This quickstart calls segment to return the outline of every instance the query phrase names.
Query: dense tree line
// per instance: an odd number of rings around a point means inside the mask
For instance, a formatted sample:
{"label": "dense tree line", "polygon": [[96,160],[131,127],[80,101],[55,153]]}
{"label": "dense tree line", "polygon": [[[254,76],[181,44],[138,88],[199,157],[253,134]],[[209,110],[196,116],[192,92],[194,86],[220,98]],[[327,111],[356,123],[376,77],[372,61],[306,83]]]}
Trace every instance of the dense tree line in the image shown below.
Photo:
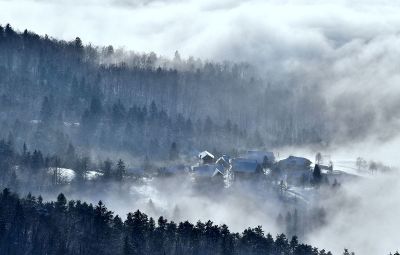
{"label": "dense tree line", "polygon": [[110,212],[100,200],[97,206],[80,201],[68,201],[64,195],[60,194],[55,202],[44,202],[42,198],[29,195],[22,199],[5,188],[0,194],[0,249],[3,254],[87,254],[161,254],[244,254],[248,255],[257,254],[327,255],[331,253],[298,242],[296,236],[289,240],[282,233],[274,239],[270,234],[266,234],[260,226],[246,229],[240,234],[231,232],[226,225],[216,225],[210,221],[193,224],[187,221],[178,223],[172,222],[160,217],[157,221],[138,211],[128,214],[124,220]]}
{"label": "dense tree line", "polygon": [[0,135],[6,136],[11,132],[20,147],[24,141],[45,152],[64,152],[70,143],[80,148],[103,151],[126,152],[141,156],[149,155],[163,159],[169,159],[169,150],[174,142],[181,152],[188,153],[199,148],[214,148],[225,151],[240,147],[255,147],[302,143],[319,143],[327,135],[320,111],[313,111],[324,107],[317,97],[309,97],[310,92],[305,87],[297,91],[284,84],[266,86],[267,81],[258,78],[248,64],[212,63],[192,59],[182,60],[177,53],[174,59],[166,60],[154,54],[140,54],[115,50],[111,47],[84,46],[80,37],[68,42],[40,36],[27,30],[21,33],[7,25],[0,27],[0,106],[2,110],[0,116]]}
{"label": "dense tree line", "polygon": [[89,157],[80,155],[75,150],[73,146],[69,145],[66,151],[62,155],[54,154],[45,154],[38,150],[29,150],[25,142],[20,150],[15,148],[11,138],[0,140],[0,187],[11,187],[16,190],[23,192],[55,191],[63,186],[71,184],[69,180],[65,180],[60,172],[61,168],[73,169],[75,176],[72,184],[78,184],[77,190],[90,189],[83,184],[89,180],[86,180],[88,171],[95,169],[102,174],[96,181],[105,182],[115,182],[122,183],[126,173],[126,167],[125,162],[121,159],[113,161],[109,159],[98,162],[93,162]]}

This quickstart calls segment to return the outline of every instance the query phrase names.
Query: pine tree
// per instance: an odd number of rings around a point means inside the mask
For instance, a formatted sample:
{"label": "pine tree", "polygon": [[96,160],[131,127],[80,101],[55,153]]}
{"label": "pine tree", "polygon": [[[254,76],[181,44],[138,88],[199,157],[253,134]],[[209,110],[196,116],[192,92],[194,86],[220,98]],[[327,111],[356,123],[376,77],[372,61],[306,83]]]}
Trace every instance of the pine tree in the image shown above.
{"label": "pine tree", "polygon": [[57,200],[55,204],[56,209],[58,209],[60,211],[65,211],[66,209],[67,200],[63,193],[60,193],[57,198]]}
{"label": "pine tree", "polygon": [[321,184],[322,179],[322,175],[321,170],[318,164],[316,164],[313,171],[313,183],[318,186]]}
{"label": "pine tree", "polygon": [[122,181],[126,171],[126,169],[124,161],[121,159],[120,158],[117,164],[116,173],[116,177],[117,181]]}
{"label": "pine tree", "polygon": [[107,181],[111,179],[112,173],[112,161],[108,159],[107,160],[103,162],[103,179]]}

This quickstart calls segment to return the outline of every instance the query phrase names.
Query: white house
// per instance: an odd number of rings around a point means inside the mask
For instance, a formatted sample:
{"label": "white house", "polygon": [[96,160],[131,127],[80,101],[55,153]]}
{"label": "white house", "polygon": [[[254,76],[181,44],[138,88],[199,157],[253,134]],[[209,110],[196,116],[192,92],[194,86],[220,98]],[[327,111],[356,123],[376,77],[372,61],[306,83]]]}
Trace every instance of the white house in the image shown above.
{"label": "white house", "polygon": [[203,161],[201,162],[204,164],[208,164],[213,162],[215,157],[214,155],[207,151],[203,151],[198,154],[198,158]]}

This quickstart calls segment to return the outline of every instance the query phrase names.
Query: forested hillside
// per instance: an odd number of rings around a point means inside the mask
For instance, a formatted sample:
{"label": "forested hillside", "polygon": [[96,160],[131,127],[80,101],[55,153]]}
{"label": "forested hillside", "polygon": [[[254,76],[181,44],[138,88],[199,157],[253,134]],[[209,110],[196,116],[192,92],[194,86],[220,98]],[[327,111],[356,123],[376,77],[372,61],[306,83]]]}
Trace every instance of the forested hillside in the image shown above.
{"label": "forested hillside", "polygon": [[221,151],[231,151],[238,148],[279,145],[320,143],[329,140],[329,133],[320,110],[325,106],[318,97],[311,96],[310,88],[293,87],[289,89],[288,84],[270,84],[266,78],[260,78],[249,65],[245,64],[203,62],[192,58],[182,59],[177,52],[174,59],[170,60],[157,56],[153,53],[145,54],[115,50],[112,46],[104,47],[85,46],[79,37],[69,42],[56,40],[47,36],[40,36],[26,30],[22,33],[14,31],[10,24],[0,28],[0,124],[0,137],[9,137],[21,149],[24,142],[33,148],[47,152],[66,153],[70,143],[82,151],[123,152],[140,157],[149,156],[154,159],[169,159],[171,148],[183,154],[206,147]]}
{"label": "forested hillside", "polygon": [[124,221],[107,209],[101,201],[95,205],[80,201],[67,200],[63,194],[58,195],[56,202],[44,202],[41,197],[37,197],[30,195],[24,198],[20,198],[5,188],[0,194],[0,250],[6,254],[39,254],[82,254],[86,255],[115,254],[155,254],[166,255],[173,254],[180,255],[199,254],[226,255],[230,254],[245,255],[268,254],[291,255],[329,255],[330,253],[298,242],[296,236],[289,240],[283,234],[279,235],[274,239],[270,234],[266,234],[260,226],[246,229],[240,234],[230,232],[226,225],[217,226],[210,221],[193,224],[187,221],[176,223],[160,217],[156,223],[154,219],[138,211],[128,214]]}

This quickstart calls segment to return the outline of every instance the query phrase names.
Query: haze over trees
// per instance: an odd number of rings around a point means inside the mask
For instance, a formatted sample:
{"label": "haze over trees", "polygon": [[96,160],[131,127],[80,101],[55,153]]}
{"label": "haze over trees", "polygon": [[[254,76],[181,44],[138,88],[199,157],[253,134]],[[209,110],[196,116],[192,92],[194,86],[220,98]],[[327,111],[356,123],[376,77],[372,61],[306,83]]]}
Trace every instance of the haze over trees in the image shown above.
{"label": "haze over trees", "polygon": [[296,92],[284,84],[270,84],[258,77],[249,64],[203,62],[192,58],[184,60],[176,53],[175,58],[169,61],[152,53],[139,54],[114,50],[112,46],[104,47],[85,46],[80,38],[68,42],[60,41],[25,30],[22,34],[7,25],[0,27],[0,106],[2,110],[0,117],[0,137],[13,136],[16,145],[21,146],[24,142],[44,152],[66,153],[70,143],[80,150],[92,150],[107,152],[123,152],[137,156],[149,156],[160,159],[176,159],[178,152],[185,154],[197,149],[208,147],[221,151],[229,151],[242,147],[256,147],[295,144],[309,144],[329,141],[329,134],[320,111],[311,110],[324,107],[317,97],[310,97],[306,87]]}
{"label": "haze over trees", "polygon": [[161,217],[156,220],[139,211],[128,214],[125,220],[109,211],[101,201],[94,205],[81,201],[68,200],[63,194],[59,194],[55,202],[44,202],[42,198],[33,196],[29,194],[22,199],[5,188],[0,194],[0,250],[6,254],[50,254],[83,254],[87,255],[96,254],[119,254],[124,255],[143,254],[158,254],[162,255],[173,254],[222,254],[253,255],[259,254],[294,255],[330,255],[330,253],[299,242],[295,236],[289,241],[286,236],[281,234],[274,239],[270,234],[266,234],[261,227],[249,228],[240,233],[232,233],[226,225],[216,225],[210,221],[193,224],[187,221],[176,223]]}

